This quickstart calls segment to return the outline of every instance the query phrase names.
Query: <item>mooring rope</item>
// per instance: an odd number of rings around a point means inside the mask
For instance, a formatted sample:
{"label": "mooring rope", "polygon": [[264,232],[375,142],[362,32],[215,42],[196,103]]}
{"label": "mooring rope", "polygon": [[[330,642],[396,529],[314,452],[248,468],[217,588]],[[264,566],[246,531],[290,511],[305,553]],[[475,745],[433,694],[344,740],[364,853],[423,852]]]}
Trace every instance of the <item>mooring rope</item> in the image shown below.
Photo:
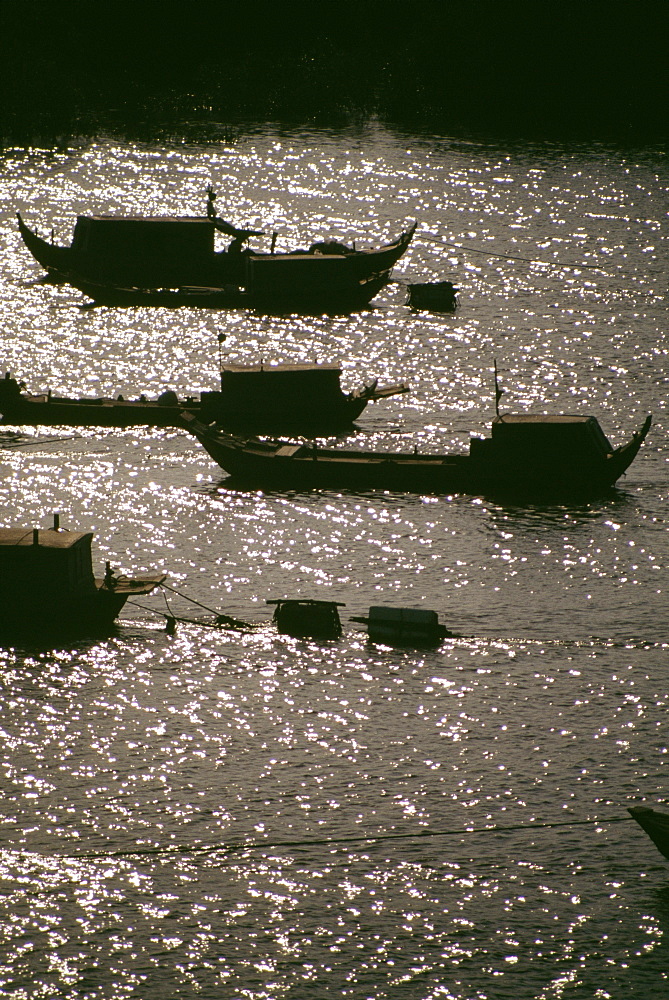
{"label": "mooring rope", "polygon": [[45,445],[52,443],[57,443],[74,440],[82,440],[81,435],[71,435],[73,436],[61,437],[39,438],[32,440],[21,440],[1,441],[0,448],[14,448]]}
{"label": "mooring rope", "polygon": [[[170,591],[180,597],[198,606],[204,610],[216,616],[220,613],[205,605],[193,598],[176,590],[176,589],[163,582],[160,587]],[[165,598],[167,602],[166,595]]]}
{"label": "mooring rope", "polygon": [[599,265],[577,264],[564,264],[556,262],[548,262],[520,256],[496,253],[446,241],[434,234],[421,232],[420,235],[446,246],[452,247],[470,253],[476,253],[490,257],[519,261],[542,266],[573,270],[590,269],[598,270],[606,274],[607,272]]}
{"label": "mooring rope", "polygon": [[357,843],[367,844],[406,840],[455,836],[463,838],[471,834],[495,834],[567,827],[601,825],[633,821],[632,816],[585,820],[571,820],[489,827],[473,827],[456,830],[424,830],[416,832],[393,834],[361,834],[353,836],[281,841],[263,841],[255,840],[196,846],[191,845],[160,847],[109,852],[90,852],[73,855],[58,855],[78,860],[89,860],[146,856],[211,854],[219,852],[233,853],[250,850],[285,849],[325,846],[333,846]]}
{"label": "mooring rope", "polygon": [[[127,602],[143,610],[151,612],[170,621],[176,622],[178,621],[212,627],[228,627],[236,630],[257,628],[259,626],[223,614],[207,606],[170,586],[163,581],[160,586],[168,613],[162,612],[131,601]],[[216,620],[212,623],[185,618],[174,614],[170,606],[165,589],[213,615]]]}
{"label": "mooring rope", "polygon": [[212,622],[199,618],[190,618],[170,612],[169,613],[158,610],[139,603],[135,601],[129,600],[125,604],[135,607],[163,618],[167,623],[173,622],[194,625],[206,628],[224,629],[227,628],[238,632],[244,630],[262,628],[265,623],[260,624],[240,623],[234,624],[237,620],[218,615],[216,619]]}

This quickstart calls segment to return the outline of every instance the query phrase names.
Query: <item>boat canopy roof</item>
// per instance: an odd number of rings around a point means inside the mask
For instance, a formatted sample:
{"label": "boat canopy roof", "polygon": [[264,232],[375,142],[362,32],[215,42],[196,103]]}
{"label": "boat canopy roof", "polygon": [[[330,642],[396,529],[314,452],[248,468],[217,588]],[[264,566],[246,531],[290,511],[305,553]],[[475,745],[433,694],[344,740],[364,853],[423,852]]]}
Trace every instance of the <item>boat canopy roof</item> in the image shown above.
{"label": "boat canopy roof", "polygon": [[260,400],[264,400],[267,392],[271,391],[274,399],[278,395],[292,399],[297,393],[299,399],[304,400],[305,396],[321,397],[330,394],[334,391],[338,396],[341,392],[340,385],[341,368],[335,364],[318,365],[302,363],[283,365],[226,365],[221,370],[221,390],[228,394],[257,395]]}
{"label": "boat canopy roof", "polygon": [[7,548],[39,545],[39,547],[53,549],[69,549],[87,540],[89,545],[93,537],[93,532],[77,532],[64,529],[37,529],[18,527],[16,528],[0,528],[0,548]]}
{"label": "boat canopy roof", "polygon": [[0,530],[0,595],[4,599],[14,599],[21,592],[38,602],[55,594],[90,592],[95,586],[92,565],[91,549],[93,533],[51,529],[10,528]]}
{"label": "boat canopy roof", "polygon": [[177,254],[195,254],[204,255],[213,253],[215,228],[213,222],[205,217],[78,216],[71,245],[73,251],[90,255],[157,253],[166,255]]}
{"label": "boat canopy roof", "polygon": [[95,215],[93,216],[77,216],[77,223],[82,222],[88,224],[124,224],[129,223],[140,224],[166,224],[174,226],[185,226],[200,225],[213,226],[213,221],[204,216],[163,216],[125,215]]}
{"label": "boat canopy roof", "polygon": [[510,414],[505,414],[495,418],[492,423],[491,433],[497,447],[516,450],[530,451],[540,458],[544,449],[549,449],[554,456],[562,451],[571,453],[574,458],[594,451],[600,455],[608,455],[614,450],[595,417],[582,415]]}
{"label": "boat canopy roof", "polygon": [[544,414],[504,414],[495,418],[492,423],[516,426],[543,425],[584,425],[590,423],[598,424],[597,419],[590,415],[569,415],[562,414],[558,415]]}
{"label": "boat canopy roof", "polygon": [[317,377],[325,372],[330,377],[332,373],[341,374],[341,367],[337,364],[314,364],[306,363],[282,364],[269,364],[261,363],[252,365],[228,364],[222,366],[221,372],[232,375],[239,375],[259,373],[266,375],[271,375],[275,377],[282,374],[302,374],[309,373],[310,377]]}

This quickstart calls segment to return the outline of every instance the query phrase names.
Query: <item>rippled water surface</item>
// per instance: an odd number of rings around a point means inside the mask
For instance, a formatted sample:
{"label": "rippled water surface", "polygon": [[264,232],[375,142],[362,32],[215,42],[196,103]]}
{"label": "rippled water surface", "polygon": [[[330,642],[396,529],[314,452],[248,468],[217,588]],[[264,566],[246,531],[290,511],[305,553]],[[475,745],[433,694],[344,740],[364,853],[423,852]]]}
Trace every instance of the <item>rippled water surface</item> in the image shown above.
{"label": "rippled water surface", "polygon": [[[379,448],[466,450],[470,433],[485,433],[494,412],[492,364],[497,359],[507,410],[592,413],[618,445],[652,412],[655,421],[641,454],[613,495],[579,506],[504,506],[482,497],[238,491],[192,439],[177,430],[0,429],[2,525],[48,525],[55,510],[65,526],[96,531],[96,562],[109,558],[125,573],[164,568],[180,594],[258,626],[240,633],[185,622],[168,635],[164,614],[208,620],[206,611],[169,591],[128,605],[116,632],[105,640],[0,647],[0,993],[15,1000],[27,998],[426,998],[668,997],[669,876],[662,857],[626,814],[626,805],[667,799],[667,354],[667,160],[662,151],[536,145],[505,149],[481,143],[396,135],[372,126],[359,132],[298,134],[266,129],[231,141],[157,148],[104,138],[62,151],[5,149],[0,184],[0,315],[3,363],[33,390],[76,395],[156,395],[169,386],[183,394],[217,386],[219,333],[227,360],[341,360],[345,389],[372,380],[410,382],[411,392],[368,407],[350,441]],[[415,241],[370,309],[348,316],[269,316],[246,311],[87,308],[80,292],[40,281],[41,270],[20,243],[13,213],[66,244],[78,213],[201,214],[211,180],[222,217],[272,234],[288,249],[328,236],[366,247],[391,238],[417,218]],[[374,604],[432,608],[460,636],[429,652],[369,646],[362,628],[349,620]],[[342,601],[343,639],[322,645],[276,635],[265,601],[286,595]],[[410,311],[405,284],[446,278],[460,286],[460,307],[452,315]]]}

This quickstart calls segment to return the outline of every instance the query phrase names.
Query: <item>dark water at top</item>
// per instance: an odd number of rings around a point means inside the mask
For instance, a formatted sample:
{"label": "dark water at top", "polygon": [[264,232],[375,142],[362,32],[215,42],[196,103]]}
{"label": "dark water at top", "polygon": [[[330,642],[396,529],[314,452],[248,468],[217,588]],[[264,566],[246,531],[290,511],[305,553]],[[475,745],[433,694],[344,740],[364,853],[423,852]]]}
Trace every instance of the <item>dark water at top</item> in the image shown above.
{"label": "dark water at top", "polygon": [[[223,474],[187,435],[174,431],[25,430],[26,446],[2,450],[2,524],[47,525],[54,510],[67,526],[96,530],[97,555],[130,572],[164,566],[173,585],[205,605],[259,623],[268,622],[267,598],[302,596],[345,601],[343,641],[321,645],[279,637],[270,625],[243,635],[186,624],[169,637],[159,616],[131,604],[115,637],[47,648],[0,649],[0,877],[0,992],[9,997],[178,998],[574,998],[668,996],[669,879],[661,856],[631,821],[620,822],[629,803],[663,803],[667,794],[667,354],[667,159],[659,147],[629,152],[602,144],[501,144],[401,133],[374,124],[345,130],[254,128],[226,141],[214,127],[199,144],[134,142],[103,135],[60,149],[6,148],[0,182],[0,322],[3,364],[35,390],[78,395],[184,393],[217,385],[217,334],[225,333],[224,357],[236,361],[341,360],[347,389],[369,380],[410,381],[412,392],[368,408],[351,440],[379,448],[466,449],[470,433],[484,433],[494,413],[492,366],[498,360],[507,410],[593,413],[617,445],[652,411],[654,426],[638,459],[613,496],[581,506],[503,506],[481,498],[229,491]],[[220,214],[241,225],[277,232],[285,249],[326,235],[367,247],[397,234],[412,217],[420,223],[411,248],[370,310],[349,316],[277,317],[241,311],[84,308],[75,290],[38,283],[40,271],[20,243],[13,212],[66,244],[77,213],[200,214],[210,180],[218,192]],[[376,604],[433,608],[464,637],[425,653],[373,647],[348,619]],[[406,282],[447,279],[460,286],[461,307],[453,316],[414,312],[406,306]],[[170,609],[190,615],[194,609],[168,593]],[[162,597],[140,602],[166,612]]]}

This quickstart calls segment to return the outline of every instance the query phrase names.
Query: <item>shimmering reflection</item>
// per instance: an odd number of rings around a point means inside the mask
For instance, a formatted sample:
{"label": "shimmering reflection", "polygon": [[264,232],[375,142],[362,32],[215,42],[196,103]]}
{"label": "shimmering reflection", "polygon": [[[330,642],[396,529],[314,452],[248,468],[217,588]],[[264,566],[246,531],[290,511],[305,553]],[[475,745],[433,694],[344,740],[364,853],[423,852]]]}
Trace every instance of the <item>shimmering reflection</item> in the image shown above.
{"label": "shimmering reflection", "polygon": [[13,986],[23,989],[37,976],[46,996],[101,991],[117,997],[134,991],[157,997],[159,987],[185,995],[213,995],[222,988],[260,998],[288,988],[299,994],[317,987],[325,975],[344,992],[353,989],[389,996],[406,989],[443,993],[444,979],[450,984],[448,996],[467,996],[478,988],[471,967],[481,962],[498,995],[532,991],[535,996],[557,996],[568,983],[625,981],[643,953],[647,961],[663,942],[658,920],[638,909],[633,892],[618,879],[597,886],[580,863],[571,863],[570,874],[581,886],[578,892],[563,887],[548,854],[548,864],[535,861],[536,846],[524,850],[521,861],[507,858],[519,845],[512,840],[496,844],[496,857],[472,857],[452,846],[447,860],[407,848],[346,853],[333,849],[272,852],[264,857],[155,860],[149,872],[142,861],[81,862],[24,856],[16,878],[16,861],[8,854],[1,860],[2,875],[12,874],[13,916],[5,935],[15,951]]}
{"label": "shimmering reflection", "polygon": [[[246,491],[232,487],[194,441],[176,430],[9,429],[1,436],[3,523],[46,525],[57,510],[64,525],[95,530],[96,569],[109,558],[123,573],[165,568],[175,592],[128,605],[120,628],[106,639],[0,647],[0,878],[0,992],[14,998],[297,997],[543,998],[665,995],[667,977],[665,867],[651,843],[624,818],[626,804],[666,800],[667,623],[666,364],[666,160],[654,150],[632,157],[607,149],[540,147],[509,151],[473,143],[392,135],[375,126],[335,136],[279,134],[269,127],[234,143],[161,149],[102,139],[66,152],[6,150],[1,188],[3,246],[0,287],[4,363],[33,389],[78,395],[188,393],[217,386],[218,333],[230,361],[341,360],[346,390],[370,380],[411,382],[411,392],[369,407],[348,439],[351,446],[466,451],[470,435],[485,433],[494,413],[492,361],[498,359],[505,409],[595,413],[616,445],[653,410],[652,434],[619,490],[590,504],[518,507],[483,498]],[[15,207],[41,232],[67,243],[78,212],[201,213],[210,180],[230,221],[273,232],[286,250],[325,236],[372,246],[418,218],[419,230],[395,277],[369,310],[348,316],[269,316],[241,310],[82,309],[83,297],[71,289],[42,283],[15,230]],[[363,627],[350,621],[375,604],[431,608],[459,636],[427,651],[370,645]],[[341,601],[342,641],[319,644],[276,634],[267,599],[309,597]],[[460,285],[461,306],[449,316],[407,308],[406,282],[447,279]],[[212,628],[213,610],[249,622],[247,632]],[[166,633],[164,614],[202,619]]]}
{"label": "shimmering reflection", "polygon": [[[419,974],[436,988],[448,970],[456,995],[466,996],[480,981],[470,961],[504,976],[510,990],[529,975],[537,996],[553,982],[546,973],[556,960],[572,962],[574,977],[612,976],[653,953],[662,936],[656,919],[641,916],[638,877],[628,850],[631,832],[619,826],[467,836],[467,827],[530,825],[541,820],[617,814],[619,786],[661,795],[663,747],[657,721],[667,702],[653,675],[660,650],[583,644],[459,641],[422,655],[370,647],[352,637],[324,648],[266,633],[237,641],[208,637],[191,625],[173,637],[145,632],[138,648],[120,637],[84,650],[21,657],[5,654],[2,670],[3,823],[15,848],[4,855],[6,933],[17,982],[44,975],[48,992],[112,983],[120,969],[126,981],[192,990],[226,984],[262,997],[268,975],[277,986],[328,981],[369,989],[374,981],[384,996]],[[224,849],[247,842],[301,842],[301,847],[237,854]],[[382,838],[366,852],[321,842],[356,834]],[[414,834],[442,829],[457,837],[418,839]],[[600,864],[616,874],[614,890],[600,875]],[[115,858],[117,851],[139,852],[135,857]],[[618,705],[603,717],[601,704]]]}

